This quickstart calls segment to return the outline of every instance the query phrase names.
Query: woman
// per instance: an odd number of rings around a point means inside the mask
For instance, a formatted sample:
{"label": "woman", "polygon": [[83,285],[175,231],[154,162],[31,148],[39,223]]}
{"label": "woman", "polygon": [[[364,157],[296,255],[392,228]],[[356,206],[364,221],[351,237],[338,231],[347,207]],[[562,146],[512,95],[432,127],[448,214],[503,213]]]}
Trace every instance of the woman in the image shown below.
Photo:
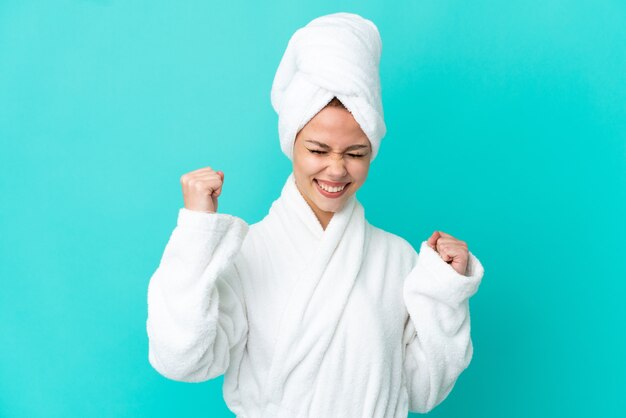
{"label": "woman", "polygon": [[228,407],[240,417],[406,417],[409,410],[427,412],[447,397],[461,372],[469,365],[473,350],[470,334],[469,298],[476,292],[484,272],[480,263],[463,242],[438,230],[421,245],[419,256],[406,240],[368,224],[355,193],[364,183],[385,132],[378,71],[381,46],[378,31],[372,22],[354,14],[340,13],[317,18],[293,35],[279,66],[272,89],[272,102],[279,115],[279,134],[283,151],[293,161],[293,170],[265,219],[249,226],[240,218],[216,212],[225,174],[206,167],[181,176],[185,204],[158,268],[151,279],[148,292],[149,362],[161,375],[188,383],[204,381],[225,373],[224,396]]}

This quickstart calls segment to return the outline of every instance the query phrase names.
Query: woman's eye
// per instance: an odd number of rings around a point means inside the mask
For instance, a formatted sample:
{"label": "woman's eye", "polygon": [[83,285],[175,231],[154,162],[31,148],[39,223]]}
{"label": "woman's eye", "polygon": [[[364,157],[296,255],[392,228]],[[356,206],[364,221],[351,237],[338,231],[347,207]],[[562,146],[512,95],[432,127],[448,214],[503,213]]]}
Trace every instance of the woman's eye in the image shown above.
{"label": "woman's eye", "polygon": [[[352,158],[361,158],[367,155],[368,154],[360,154],[348,153],[346,155]],[[311,153],[320,155],[324,155],[328,153],[327,151],[316,150],[308,149]]]}

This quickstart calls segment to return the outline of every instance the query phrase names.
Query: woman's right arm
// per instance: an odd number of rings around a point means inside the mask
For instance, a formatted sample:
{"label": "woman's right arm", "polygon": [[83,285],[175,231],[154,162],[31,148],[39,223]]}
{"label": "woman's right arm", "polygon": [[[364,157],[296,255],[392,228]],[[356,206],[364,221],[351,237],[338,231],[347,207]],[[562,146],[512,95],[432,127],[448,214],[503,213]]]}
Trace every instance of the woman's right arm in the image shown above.
{"label": "woman's right arm", "polygon": [[217,197],[221,191],[223,175],[208,168],[189,173],[181,177],[186,207],[180,209],[176,226],[167,244],[160,263],[150,280],[148,288],[148,307],[147,330],[149,341],[149,362],[161,375],[174,380],[192,382],[204,381],[222,375],[229,366],[231,355],[243,349],[247,335],[247,321],[239,277],[235,261],[248,230],[248,225],[241,219],[230,215],[215,213],[217,206]]}
{"label": "woman's right arm", "polygon": [[149,339],[149,363],[163,376],[177,381],[196,382],[208,380],[223,374],[229,366],[231,350],[237,350],[246,343],[247,323],[235,260],[249,226],[241,219],[225,214],[195,212],[182,208],[179,213],[177,225],[172,234],[166,247],[159,266],[151,278],[148,288],[148,307],[147,332]]}

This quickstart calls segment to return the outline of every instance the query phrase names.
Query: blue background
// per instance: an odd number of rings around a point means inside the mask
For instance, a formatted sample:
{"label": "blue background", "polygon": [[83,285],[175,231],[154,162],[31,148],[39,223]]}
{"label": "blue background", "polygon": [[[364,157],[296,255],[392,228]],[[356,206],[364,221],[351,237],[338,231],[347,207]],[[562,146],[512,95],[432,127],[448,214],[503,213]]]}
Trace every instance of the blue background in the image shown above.
{"label": "blue background", "polygon": [[485,1],[274,1],[270,2],[148,1],[0,1],[0,417],[231,417],[221,397],[222,378],[199,384],[176,383],[160,376],[148,363],[145,325],[147,284],[158,263],[183,201],[179,181],[181,174],[209,165],[227,174],[219,209],[254,223],[263,217],[291,169],[277,142],[277,121],[269,96],[274,73],[291,34],[316,16],[339,11],[357,12],[377,23],[383,39],[381,78],[388,133],[360,196],[369,222],[407,238],[416,248],[438,228],[466,241],[487,269],[480,290],[471,301],[474,359],[447,400],[430,414],[435,417],[617,417],[626,410],[625,309],[626,268],[626,1]]}

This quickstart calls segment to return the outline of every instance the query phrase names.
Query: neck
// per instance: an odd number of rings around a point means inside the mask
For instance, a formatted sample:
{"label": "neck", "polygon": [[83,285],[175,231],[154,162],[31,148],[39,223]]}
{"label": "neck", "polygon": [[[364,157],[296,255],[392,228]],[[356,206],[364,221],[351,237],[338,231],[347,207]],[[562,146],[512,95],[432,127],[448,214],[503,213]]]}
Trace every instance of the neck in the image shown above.
{"label": "neck", "polygon": [[327,227],[334,214],[333,212],[327,212],[320,209],[303,194],[301,193],[307,203],[314,213],[316,217],[321,225],[324,231]]}
{"label": "neck", "polygon": [[305,194],[300,191],[299,187],[296,182],[296,186],[300,194],[304,199],[310,208],[311,208],[323,229],[324,231],[328,225],[334,214],[333,212],[327,212],[320,209],[311,201],[308,198]]}
{"label": "neck", "polygon": [[334,214],[333,212],[325,212],[315,208],[309,204],[311,207],[322,227],[324,231],[327,227]]}

